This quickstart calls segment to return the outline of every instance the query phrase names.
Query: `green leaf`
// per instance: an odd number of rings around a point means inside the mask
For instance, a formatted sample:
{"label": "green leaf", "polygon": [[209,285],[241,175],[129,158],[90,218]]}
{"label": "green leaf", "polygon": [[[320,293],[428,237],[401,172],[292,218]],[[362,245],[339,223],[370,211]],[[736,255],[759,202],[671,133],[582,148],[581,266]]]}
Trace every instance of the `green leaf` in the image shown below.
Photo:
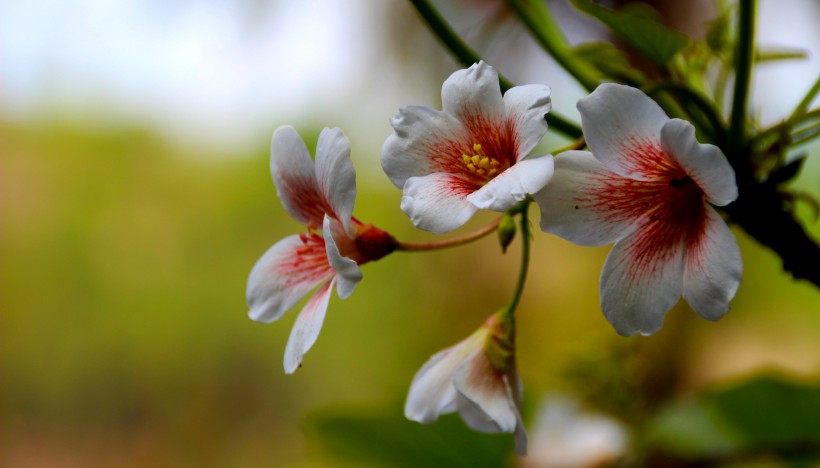
{"label": "green leaf", "polygon": [[800,459],[804,457],[820,457],[820,385],[802,385],[772,376],[761,376],[728,388],[710,391],[696,399],[690,399],[678,402],[659,412],[647,426],[646,439],[648,444],[661,452],[692,460],[725,457],[729,455],[752,456],[767,453],[789,459]]}
{"label": "green leaf", "polygon": [[712,395],[711,403],[723,421],[743,437],[744,442],[748,447],[786,449],[807,446],[813,446],[820,451],[820,395],[820,385],[804,386],[771,376],[763,376]]}
{"label": "green leaf", "polygon": [[310,442],[319,444],[325,453],[335,458],[342,458],[363,466],[415,467],[424,466],[469,467],[495,467],[509,465],[513,451],[513,442],[511,434],[483,434],[471,430],[455,415],[445,415],[436,424],[424,425],[404,419],[401,408],[391,408],[381,412],[345,410],[324,412],[314,416],[308,421],[307,434]]}
{"label": "green leaf", "polygon": [[648,427],[647,434],[647,441],[651,446],[661,448],[666,453],[689,459],[721,456],[735,452],[740,445],[740,437],[725,428],[720,426],[717,418],[708,411],[700,401],[692,400],[685,400],[667,408],[659,413],[652,421]]}
{"label": "green leaf", "polygon": [[572,53],[580,59],[585,61],[594,67],[600,72],[606,76],[620,80],[637,84],[642,84],[645,80],[645,75],[630,65],[628,57],[625,52],[619,49],[612,44],[607,42],[590,42],[581,44],[572,49]]}
{"label": "green leaf", "polygon": [[732,18],[735,13],[734,9],[728,8],[708,24],[708,28],[705,40],[707,46],[713,53],[719,56],[726,54],[730,54],[734,39],[733,37]]}
{"label": "green leaf", "polygon": [[594,17],[610,28],[617,35],[657,65],[665,67],[675,55],[682,51],[689,43],[689,37],[668,28],[660,21],[656,12],[647,5],[643,4],[631,4],[619,11],[604,8],[589,0],[571,0],[574,6],[580,10]]}

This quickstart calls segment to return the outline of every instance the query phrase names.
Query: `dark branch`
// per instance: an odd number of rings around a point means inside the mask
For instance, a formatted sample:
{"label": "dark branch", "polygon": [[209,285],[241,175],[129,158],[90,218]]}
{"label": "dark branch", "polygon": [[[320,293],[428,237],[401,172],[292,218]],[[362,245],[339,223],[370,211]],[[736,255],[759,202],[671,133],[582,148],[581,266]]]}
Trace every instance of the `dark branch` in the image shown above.
{"label": "dark branch", "polygon": [[782,258],[784,270],[790,272],[795,279],[805,279],[820,288],[820,247],[808,234],[787,208],[783,198],[772,185],[753,184],[740,185],[740,195],[737,201],[726,207],[725,210],[731,221],[739,225],[755,240],[771,249]]}

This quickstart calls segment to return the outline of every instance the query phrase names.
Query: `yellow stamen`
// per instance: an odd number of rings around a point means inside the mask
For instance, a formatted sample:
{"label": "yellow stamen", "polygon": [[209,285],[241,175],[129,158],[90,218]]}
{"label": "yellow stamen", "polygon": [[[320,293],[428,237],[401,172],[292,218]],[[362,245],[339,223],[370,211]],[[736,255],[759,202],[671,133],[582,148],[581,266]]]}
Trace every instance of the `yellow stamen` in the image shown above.
{"label": "yellow stamen", "polygon": [[501,164],[499,161],[494,158],[487,156],[480,143],[474,143],[472,146],[472,154],[463,153],[461,156],[462,161],[470,172],[471,173],[481,176],[487,180],[495,176],[499,171]]}

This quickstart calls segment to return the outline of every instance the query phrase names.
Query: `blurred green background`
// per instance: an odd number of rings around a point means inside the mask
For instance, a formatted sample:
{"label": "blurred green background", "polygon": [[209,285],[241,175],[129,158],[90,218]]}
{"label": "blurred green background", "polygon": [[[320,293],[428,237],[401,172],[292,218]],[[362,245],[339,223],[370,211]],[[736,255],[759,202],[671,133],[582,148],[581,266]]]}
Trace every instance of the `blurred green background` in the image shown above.
{"label": "blurred green background", "polygon": [[[164,62],[108,52],[131,65],[125,85],[106,86],[105,64],[72,61],[107,41],[106,29],[88,47],[66,55],[48,54],[71,46],[52,36],[37,48],[28,48],[60,12],[0,2],[0,18],[40,25],[25,37],[2,36],[3,53],[0,130],[0,466],[229,466],[492,465],[504,463],[546,466],[539,429],[544,399],[559,392],[632,427],[630,444],[700,457],[732,452],[725,447],[677,446],[668,440],[690,440],[675,432],[704,422],[667,423],[701,413],[675,407],[679,402],[713,409],[700,419],[712,419],[724,393],[748,381],[756,382],[753,395],[780,395],[815,388],[820,377],[820,291],[783,273],[778,258],[736,230],[745,263],[744,279],[730,313],[718,323],[702,322],[683,302],[670,312],[665,328],[653,337],[619,338],[598,308],[598,275],[609,248],[582,248],[536,231],[532,268],[519,314],[519,366],[525,386],[524,413],[531,439],[531,457],[512,460],[509,437],[472,434],[454,417],[428,428],[403,420],[401,406],[413,375],[431,354],[468,336],[512,291],[518,266],[518,243],[503,256],[492,237],[456,250],[416,254],[397,253],[363,268],[365,279],[345,302],[333,297],[321,336],[294,376],[283,375],[283,349],[299,307],[271,326],[249,321],[244,300],[246,277],[258,257],[277,240],[303,229],[280,206],[269,174],[267,144],[275,126],[293,123],[312,149],[322,126],[339,126],[349,134],[359,180],[355,216],[409,242],[434,238],[414,229],[398,208],[401,194],[379,170],[380,144],[390,132],[388,118],[399,106],[416,103],[439,106],[439,85],[456,67],[403,2],[351,2],[344,18],[324,18],[321,6],[297,8],[288,2],[248,2],[229,7],[245,39],[217,54],[216,68],[259,38],[259,30],[301,17],[308,37],[315,26],[349,20],[335,49],[280,50],[294,45],[267,38],[271,61],[259,67],[258,90],[267,78],[284,75],[315,87],[297,93],[303,100],[287,104],[288,83],[271,82],[276,91],[254,103],[252,94],[230,103],[191,102],[225,87],[195,61],[188,64],[200,93],[186,94],[185,85],[157,91],[151,78],[140,84],[140,67]],[[516,45],[522,38],[490,2],[466,2],[474,17],[458,27],[501,63],[515,63],[495,40],[513,47],[522,66],[505,65],[514,80],[552,84],[557,109],[571,116],[580,91],[539,55],[537,68]],[[149,5],[152,21],[174,31],[184,20],[215,8],[186,41],[206,36],[220,45],[219,9],[212,3],[172,2],[173,7]],[[820,149],[815,145],[796,185],[811,196],[820,197]],[[301,76],[329,54],[345,53],[336,69],[349,75]],[[784,424],[798,429],[796,451],[818,441],[810,421],[802,433],[786,412]],[[815,238],[820,238],[820,224],[807,203],[798,211]],[[137,27],[120,32],[138,50],[140,34],[161,35],[165,29],[143,31]],[[802,415],[818,417],[815,393],[807,390]],[[463,232],[490,222],[494,215],[481,212]],[[541,145],[546,152],[566,143],[551,135]],[[87,0],[73,5],[86,13],[103,4]],[[66,29],[83,24],[82,15],[62,20]],[[755,396],[740,414],[769,399]],[[363,23],[373,26],[368,35],[355,36]],[[811,59],[807,74],[817,76],[817,60]],[[192,42],[190,56],[209,47]],[[457,12],[465,6],[452,1],[444,7]],[[742,444],[736,431],[725,444]]]}

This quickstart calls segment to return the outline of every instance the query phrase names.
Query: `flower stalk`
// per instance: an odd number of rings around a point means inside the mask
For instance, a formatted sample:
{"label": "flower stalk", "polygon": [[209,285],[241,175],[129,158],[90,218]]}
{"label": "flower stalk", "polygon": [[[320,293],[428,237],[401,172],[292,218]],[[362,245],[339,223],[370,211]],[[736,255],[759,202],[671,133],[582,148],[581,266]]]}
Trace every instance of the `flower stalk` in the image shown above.
{"label": "flower stalk", "polygon": [[503,217],[500,217],[489,224],[477,230],[467,234],[449,239],[438,241],[413,243],[409,242],[398,242],[395,250],[402,251],[426,251],[437,250],[454,247],[466,244],[480,239],[495,231],[498,227]]}
{"label": "flower stalk", "polygon": [[751,72],[754,54],[754,38],[755,0],[740,0],[739,7],[738,45],[736,50],[735,63],[736,74],[731,116],[727,147],[727,155],[734,165],[742,153],[741,149],[744,145],[745,136],[746,108],[750,86]]}

